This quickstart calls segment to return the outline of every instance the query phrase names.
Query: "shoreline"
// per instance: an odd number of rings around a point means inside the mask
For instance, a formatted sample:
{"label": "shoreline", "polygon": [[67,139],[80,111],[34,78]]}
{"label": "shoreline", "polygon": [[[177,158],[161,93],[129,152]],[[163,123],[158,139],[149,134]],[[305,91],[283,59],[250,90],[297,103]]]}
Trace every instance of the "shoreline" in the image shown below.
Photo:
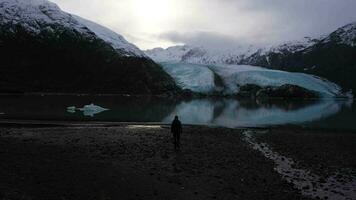
{"label": "shoreline", "polygon": [[[27,121],[6,123],[0,121],[0,193],[0,200],[25,199],[53,200],[105,199],[209,199],[305,199],[333,197],[330,193],[311,195],[305,191],[309,190],[313,191],[314,184],[310,183],[309,188],[297,187],[293,181],[288,181],[275,167],[279,165],[272,159],[250,146],[243,131],[252,131],[257,141],[266,142],[273,151],[281,155],[286,155],[296,161],[299,168],[306,170],[312,170],[316,174],[324,175],[323,170],[314,167],[313,162],[302,153],[294,153],[299,147],[292,141],[299,138],[304,141],[309,141],[309,133],[321,134],[326,132],[319,130],[307,130],[299,128],[284,127],[266,128],[248,128],[232,129],[220,127],[193,125],[185,125],[181,140],[182,146],[182,151],[174,152],[169,126],[163,123],[95,123],[51,122]],[[350,137],[350,139],[340,141],[340,146],[355,141],[356,135],[352,133],[328,131],[332,135],[327,141],[339,141],[334,138],[345,137]],[[355,150],[353,146],[349,144],[351,149],[338,148],[336,154],[349,153]],[[315,138],[312,142],[306,143],[310,149],[321,144]],[[285,137],[286,145],[278,139],[284,133],[295,138]],[[340,167],[353,166],[352,156],[349,162]],[[259,132],[269,133],[263,137],[259,137]],[[321,153],[314,150],[305,155]],[[323,180],[312,180],[316,185]],[[352,191],[344,197],[355,195]],[[293,177],[289,180],[299,180]]]}
{"label": "shoreline", "polygon": [[[93,127],[113,127],[131,125],[153,125],[170,126],[170,123],[158,122],[117,122],[113,121],[85,120],[24,120],[18,119],[0,119],[0,127],[43,127],[76,127],[80,126]],[[354,129],[327,128],[323,127],[310,127],[303,125],[288,124],[282,125],[259,126],[239,127],[226,127],[217,125],[201,124],[183,124],[184,127],[198,127],[217,128],[221,128],[241,130],[287,130],[291,129],[295,130],[314,131],[342,132],[348,132],[356,134],[356,130]]]}

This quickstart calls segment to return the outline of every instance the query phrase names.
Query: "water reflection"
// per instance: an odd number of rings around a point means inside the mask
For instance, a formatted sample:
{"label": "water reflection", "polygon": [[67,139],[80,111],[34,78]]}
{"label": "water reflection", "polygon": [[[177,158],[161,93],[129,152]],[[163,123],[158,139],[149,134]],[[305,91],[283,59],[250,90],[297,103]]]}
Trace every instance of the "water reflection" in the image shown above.
{"label": "water reflection", "polygon": [[285,101],[279,100],[263,102],[255,101],[251,100],[239,101],[231,99],[226,99],[222,100],[195,100],[188,102],[184,102],[176,106],[175,110],[167,117],[162,121],[168,122],[172,119],[174,115],[179,115],[183,122],[183,123],[194,124],[208,124],[229,127],[233,128],[237,127],[260,126],[294,124],[301,124],[321,120],[339,112],[344,106],[350,106],[349,102],[332,100],[308,101]]}
{"label": "water reflection", "polygon": [[[293,124],[318,127],[335,128],[356,129],[356,125],[352,121],[356,118],[356,113],[352,101],[329,99],[310,101],[302,101],[268,100],[260,101],[249,99],[242,100],[218,98],[212,99],[196,99],[179,101],[172,99],[151,98],[145,97],[95,96],[1,96],[0,101],[0,119],[26,119],[49,120],[79,120],[102,121],[131,122],[161,122],[170,123],[175,115],[179,115],[184,124],[204,124],[230,127],[263,126]],[[88,116],[83,112],[68,112],[68,106],[80,107],[92,103],[92,102],[104,108],[108,108],[109,110]]]}

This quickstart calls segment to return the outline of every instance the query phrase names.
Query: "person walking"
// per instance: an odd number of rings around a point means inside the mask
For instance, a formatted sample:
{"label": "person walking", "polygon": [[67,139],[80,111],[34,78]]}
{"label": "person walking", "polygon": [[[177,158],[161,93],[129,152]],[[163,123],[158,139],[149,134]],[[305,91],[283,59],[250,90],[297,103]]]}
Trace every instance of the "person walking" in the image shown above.
{"label": "person walking", "polygon": [[179,116],[175,116],[175,118],[172,123],[171,126],[171,133],[173,133],[174,145],[175,150],[181,149],[180,148],[180,135],[182,132],[182,125],[178,117]]}

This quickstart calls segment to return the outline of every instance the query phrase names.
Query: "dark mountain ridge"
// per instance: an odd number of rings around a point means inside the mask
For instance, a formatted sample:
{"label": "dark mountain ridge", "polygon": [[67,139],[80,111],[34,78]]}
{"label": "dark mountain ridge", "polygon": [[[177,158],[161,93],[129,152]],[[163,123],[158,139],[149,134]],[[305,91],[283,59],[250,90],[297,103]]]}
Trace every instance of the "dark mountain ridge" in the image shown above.
{"label": "dark mountain ridge", "polygon": [[[121,36],[99,25],[61,11],[56,5],[45,0],[1,0],[0,5],[0,92],[38,92],[61,93],[99,93],[122,94],[167,94],[179,91],[172,78],[158,65],[146,56],[136,47],[128,42]],[[110,37],[105,38],[108,33]]]}

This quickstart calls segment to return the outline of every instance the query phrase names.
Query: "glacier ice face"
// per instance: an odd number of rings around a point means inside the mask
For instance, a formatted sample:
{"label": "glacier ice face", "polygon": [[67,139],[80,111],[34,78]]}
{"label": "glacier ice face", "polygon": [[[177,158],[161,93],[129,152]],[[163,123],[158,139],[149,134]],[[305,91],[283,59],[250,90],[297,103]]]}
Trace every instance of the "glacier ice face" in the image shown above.
{"label": "glacier ice face", "polygon": [[[189,89],[195,92],[207,94],[215,91],[219,91],[225,94],[235,94],[239,92],[240,86],[251,84],[257,85],[263,87],[271,86],[276,87],[287,84],[294,85],[316,92],[323,97],[335,97],[341,94],[341,88],[337,85],[329,81],[311,75],[300,73],[294,73],[276,70],[271,70],[260,67],[257,67],[245,65],[214,65],[209,66],[205,65],[199,65],[179,63],[162,63],[163,69],[173,77],[178,84],[180,86],[184,89]],[[220,77],[224,84],[224,88],[222,89],[215,84],[214,74]]]}
{"label": "glacier ice face", "polygon": [[53,27],[59,25],[67,29],[76,31],[89,38],[97,38],[102,40],[111,45],[116,50],[124,56],[145,57],[147,56],[134,45],[125,40],[122,36],[114,32],[109,29],[90,21],[74,15],[72,15],[63,11],[55,4],[46,0],[0,0],[0,24],[20,25],[25,28],[30,33],[37,35],[44,29],[51,30],[53,31]]}
{"label": "glacier ice face", "polygon": [[202,93],[207,94],[214,92],[219,89],[215,86],[214,79],[214,73],[210,69],[205,66],[201,65],[190,64],[168,63],[162,63],[163,69],[174,78],[177,84],[183,89],[188,89],[194,92]]}
{"label": "glacier ice face", "polygon": [[309,90],[314,91],[325,97],[334,97],[341,94],[341,88],[336,84],[316,76],[300,73],[295,73],[276,70],[271,70],[260,67],[256,67],[245,65],[221,65],[217,66],[211,66],[210,68],[218,74],[224,81],[227,88],[227,93],[235,93],[239,91],[239,87],[248,84],[253,84],[258,85],[262,87],[272,86],[276,87],[281,86],[286,84],[295,85]]}

